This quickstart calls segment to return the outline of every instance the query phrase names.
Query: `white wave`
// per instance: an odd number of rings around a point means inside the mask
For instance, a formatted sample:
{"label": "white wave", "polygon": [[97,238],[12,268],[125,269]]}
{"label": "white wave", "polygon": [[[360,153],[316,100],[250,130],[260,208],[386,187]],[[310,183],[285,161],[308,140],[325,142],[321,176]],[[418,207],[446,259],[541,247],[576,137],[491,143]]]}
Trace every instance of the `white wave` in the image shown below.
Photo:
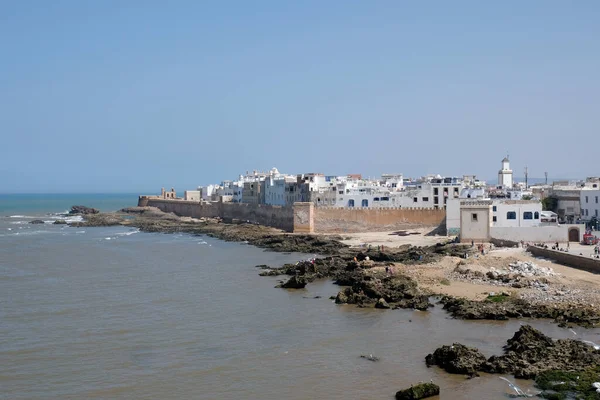
{"label": "white wave", "polygon": [[8,217],[11,218],[24,218],[31,219],[38,218],[33,216],[17,215],[12,215]]}
{"label": "white wave", "polygon": [[209,244],[205,241],[202,241],[198,242],[198,244],[204,245]]}
{"label": "white wave", "polygon": [[110,237],[107,237],[103,239],[107,240],[112,240],[112,238]]}
{"label": "white wave", "polygon": [[74,222],[81,222],[83,221],[83,217],[81,216],[75,216],[71,217],[61,218],[64,219],[67,223]]}
{"label": "white wave", "polygon": [[8,231],[12,231],[12,228],[7,228]]}
{"label": "white wave", "polygon": [[117,236],[129,236],[140,232],[140,230],[138,229],[135,230],[127,232],[116,233]]}
{"label": "white wave", "polygon": [[13,221],[11,222],[10,223],[10,224],[17,225],[29,224],[28,223],[28,221]]}
{"label": "white wave", "polygon": [[86,232],[85,230],[81,231],[77,231],[74,233],[78,234],[82,234]]}

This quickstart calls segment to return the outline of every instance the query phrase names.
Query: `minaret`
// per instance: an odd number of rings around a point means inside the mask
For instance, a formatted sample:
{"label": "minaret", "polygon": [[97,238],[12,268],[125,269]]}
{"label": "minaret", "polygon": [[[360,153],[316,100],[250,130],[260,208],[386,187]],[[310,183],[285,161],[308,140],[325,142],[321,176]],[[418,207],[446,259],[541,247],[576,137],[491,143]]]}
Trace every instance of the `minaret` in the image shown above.
{"label": "minaret", "polygon": [[510,168],[510,164],[509,160],[508,155],[502,160],[502,169],[498,173],[498,186],[501,186],[503,188],[512,188],[513,184],[513,178],[512,171]]}

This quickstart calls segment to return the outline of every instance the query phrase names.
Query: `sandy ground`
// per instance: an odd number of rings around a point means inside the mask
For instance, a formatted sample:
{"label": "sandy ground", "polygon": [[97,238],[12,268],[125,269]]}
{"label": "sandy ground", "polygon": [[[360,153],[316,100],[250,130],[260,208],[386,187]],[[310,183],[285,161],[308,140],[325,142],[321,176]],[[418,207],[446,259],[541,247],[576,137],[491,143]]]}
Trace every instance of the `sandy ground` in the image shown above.
{"label": "sandy ground", "polygon": [[399,231],[377,232],[351,233],[341,235],[345,239],[341,242],[353,247],[362,247],[370,245],[375,247],[382,245],[392,247],[399,247],[403,245],[410,244],[414,246],[426,246],[447,241],[450,237],[442,236],[424,236],[428,232],[432,230],[430,229],[417,229],[402,231],[408,233],[407,237],[394,234]]}
{"label": "sandy ground", "polygon": [[[536,258],[521,248],[497,248],[484,255],[479,255],[465,260],[457,257],[445,257],[439,262],[423,265],[405,265],[397,262],[391,269],[391,273],[403,273],[416,279],[420,286],[433,292],[477,300],[485,299],[489,293],[507,292],[511,295],[548,303],[600,305],[600,275],[562,265],[549,260]],[[492,270],[507,272],[508,265],[517,261],[527,261],[539,266],[548,267],[558,274],[556,276],[524,278],[530,280],[537,280],[547,285],[547,289],[533,288],[516,288],[499,284],[495,281],[484,279],[467,279],[453,272],[458,265],[484,274]],[[418,233],[405,236],[396,235],[391,232],[369,232],[343,235],[343,242],[354,247],[382,245],[392,247],[397,247],[408,244],[415,246],[425,246],[448,240],[443,236],[425,236],[426,230],[411,230],[406,233]],[[593,254],[593,246],[585,246],[571,243],[569,250],[573,253],[587,255]]]}

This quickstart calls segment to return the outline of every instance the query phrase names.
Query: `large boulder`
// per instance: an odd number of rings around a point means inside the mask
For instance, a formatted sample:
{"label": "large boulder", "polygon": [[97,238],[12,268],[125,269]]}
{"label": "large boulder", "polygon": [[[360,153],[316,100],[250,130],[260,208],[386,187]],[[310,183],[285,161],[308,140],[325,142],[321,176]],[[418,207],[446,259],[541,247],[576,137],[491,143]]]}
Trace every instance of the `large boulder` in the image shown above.
{"label": "large boulder", "polygon": [[36,219],[29,222],[31,224],[44,224],[44,221],[42,220]]}
{"label": "large boulder", "polygon": [[445,345],[435,350],[434,354],[428,354],[425,359],[427,366],[431,366],[435,365],[439,366],[450,373],[472,375],[476,375],[478,371],[482,370],[487,361],[485,356],[477,349],[468,347],[459,343],[455,343],[451,346]]}
{"label": "large boulder", "polygon": [[80,205],[74,205],[69,212],[69,214],[78,214],[83,215],[94,214],[98,214],[99,210],[92,208]]}
{"label": "large boulder", "polygon": [[305,287],[307,283],[307,281],[305,277],[301,276],[293,276],[286,282],[282,283],[282,284],[277,286],[277,287],[290,289],[301,289]]}
{"label": "large boulder", "polygon": [[68,223],[65,220],[61,219],[57,220],[56,220],[52,223],[55,225],[63,225]]}
{"label": "large boulder", "polygon": [[397,392],[395,396],[396,400],[417,400],[424,399],[435,396],[439,395],[440,391],[439,386],[433,383],[419,383],[421,384],[414,385],[407,389],[401,390]]}

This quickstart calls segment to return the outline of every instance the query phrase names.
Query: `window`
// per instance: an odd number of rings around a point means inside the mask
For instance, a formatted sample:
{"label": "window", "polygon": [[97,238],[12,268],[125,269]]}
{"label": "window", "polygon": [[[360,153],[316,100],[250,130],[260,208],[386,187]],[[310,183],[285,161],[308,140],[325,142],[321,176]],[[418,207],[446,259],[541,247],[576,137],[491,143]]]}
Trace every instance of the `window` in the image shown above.
{"label": "window", "polygon": [[364,207],[368,207],[368,200],[364,199],[363,198],[361,206]]}
{"label": "window", "polygon": [[598,196],[595,196],[595,203],[598,203]]}
{"label": "window", "polygon": [[339,191],[338,194],[343,195],[344,194],[343,190],[341,191]]}
{"label": "window", "polygon": [[596,209],[595,212],[595,216],[598,217],[598,209]]}
{"label": "window", "polygon": [[538,220],[540,217],[539,212],[536,211],[534,214],[534,219]]}
{"label": "window", "polygon": [[434,197],[434,204],[439,204],[439,200],[438,197]]}
{"label": "window", "polygon": [[495,216],[493,216],[493,222],[496,222],[497,221],[497,217]]}
{"label": "window", "polygon": [[529,220],[533,219],[533,213],[531,212],[524,212],[523,215],[523,219],[525,220]]}
{"label": "window", "polygon": [[477,222],[478,220],[478,214],[476,213],[472,213],[472,222]]}
{"label": "window", "polygon": [[434,188],[434,195],[438,195],[438,188]]}
{"label": "window", "polygon": [[454,187],[454,193],[457,194],[459,193],[459,188],[458,187]]}
{"label": "window", "polygon": [[512,211],[508,211],[510,212],[507,212],[507,220],[516,220],[516,212]]}
{"label": "window", "polygon": [[422,200],[424,202],[428,202],[429,201],[428,197],[423,197]]}
{"label": "window", "polygon": [[588,196],[585,196],[586,203],[588,203]]}
{"label": "window", "polygon": [[348,202],[348,207],[354,207],[354,200],[352,199],[351,198]]}
{"label": "window", "polygon": [[397,183],[392,183],[391,186],[392,188],[396,188],[397,187]]}
{"label": "window", "polygon": [[381,201],[389,201],[389,197],[381,197]]}
{"label": "window", "polygon": [[493,212],[496,212],[497,210],[497,206],[493,206]]}
{"label": "window", "polygon": [[376,197],[372,200],[374,201],[378,201],[381,199],[378,197]]}
{"label": "window", "polygon": [[418,198],[416,197],[414,197],[413,200],[414,203],[417,203],[418,202]]}
{"label": "window", "polygon": [[590,210],[586,209],[586,216],[589,216],[589,211]]}

